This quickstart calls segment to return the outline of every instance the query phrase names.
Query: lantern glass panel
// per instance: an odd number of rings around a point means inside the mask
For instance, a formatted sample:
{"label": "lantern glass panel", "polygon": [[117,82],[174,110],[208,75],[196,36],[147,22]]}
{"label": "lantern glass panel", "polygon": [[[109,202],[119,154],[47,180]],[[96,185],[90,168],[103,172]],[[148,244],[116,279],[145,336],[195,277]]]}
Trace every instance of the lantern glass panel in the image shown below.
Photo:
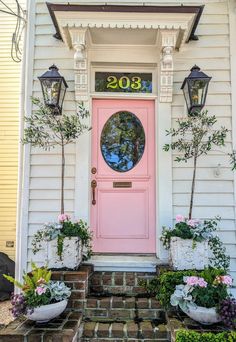
{"label": "lantern glass panel", "polygon": [[184,87],[183,90],[184,95],[186,103],[188,110],[190,109],[191,105],[189,91],[189,87],[188,82],[186,82]]}
{"label": "lantern glass panel", "polygon": [[207,84],[205,80],[191,80],[190,82],[189,80],[190,93],[192,106],[204,106],[205,101],[206,89],[207,88],[206,86]]}
{"label": "lantern glass panel", "polygon": [[59,95],[59,100],[58,104],[60,109],[62,109],[62,107],[66,91],[66,87],[63,81],[61,83],[61,89]]}
{"label": "lantern glass panel", "polygon": [[58,106],[60,91],[61,80],[55,79],[46,79],[42,80],[43,95],[44,95],[45,104],[49,106]]}

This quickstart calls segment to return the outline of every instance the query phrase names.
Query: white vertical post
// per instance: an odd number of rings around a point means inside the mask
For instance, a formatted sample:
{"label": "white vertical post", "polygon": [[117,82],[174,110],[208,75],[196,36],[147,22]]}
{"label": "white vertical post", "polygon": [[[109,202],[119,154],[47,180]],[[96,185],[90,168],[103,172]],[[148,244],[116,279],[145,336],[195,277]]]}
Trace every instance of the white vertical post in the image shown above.
{"label": "white vertical post", "polygon": [[[25,145],[24,147],[20,147],[18,182],[17,217],[16,232],[16,267],[15,276],[17,280],[21,282],[22,280],[23,271],[27,269],[28,246],[29,212],[29,193],[30,171],[30,145]],[[28,12],[24,45],[24,56],[22,69],[21,80],[21,101],[20,134],[23,135],[23,119],[24,115],[31,115],[32,106],[30,98],[32,94],[33,78],[33,70],[34,50],[33,45],[35,28],[35,0],[28,0],[27,5],[27,14]]]}

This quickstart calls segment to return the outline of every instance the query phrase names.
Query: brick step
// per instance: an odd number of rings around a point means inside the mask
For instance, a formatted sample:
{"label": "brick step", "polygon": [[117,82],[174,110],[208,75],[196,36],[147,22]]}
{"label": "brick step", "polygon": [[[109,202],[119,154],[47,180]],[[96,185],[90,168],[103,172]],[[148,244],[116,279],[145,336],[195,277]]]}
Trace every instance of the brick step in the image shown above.
{"label": "brick step", "polygon": [[107,320],[109,321],[89,322],[84,322],[82,326],[82,332],[81,336],[77,341],[83,342],[94,341],[92,342],[111,341],[160,341],[164,342],[169,341],[169,335],[166,324],[158,324],[156,320],[145,320],[138,322],[133,321],[135,320],[130,320],[123,322],[117,322]]}
{"label": "brick step", "polygon": [[145,289],[139,284],[143,279],[148,282],[156,276],[156,273],[132,272],[94,272],[90,279],[89,287],[90,289],[90,294],[110,295],[114,294],[115,295],[130,295],[135,296],[146,295]]}
{"label": "brick step", "polygon": [[83,310],[84,314],[84,317],[91,318],[96,318],[101,317],[113,319],[133,319],[136,317],[141,317],[144,319],[159,319],[163,315],[163,311],[160,306],[159,302],[154,298],[128,297],[113,296],[109,297],[90,297],[84,302],[84,306]]}

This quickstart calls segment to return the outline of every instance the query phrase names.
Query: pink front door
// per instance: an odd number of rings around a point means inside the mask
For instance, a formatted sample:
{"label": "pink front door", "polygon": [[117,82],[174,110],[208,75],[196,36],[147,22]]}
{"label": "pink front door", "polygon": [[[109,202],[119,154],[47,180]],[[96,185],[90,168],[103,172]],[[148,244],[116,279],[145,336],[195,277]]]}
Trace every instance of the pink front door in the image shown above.
{"label": "pink front door", "polygon": [[93,100],[92,134],[91,195],[91,227],[94,233],[94,252],[107,253],[155,253],[155,138],[154,101],[138,100]]}

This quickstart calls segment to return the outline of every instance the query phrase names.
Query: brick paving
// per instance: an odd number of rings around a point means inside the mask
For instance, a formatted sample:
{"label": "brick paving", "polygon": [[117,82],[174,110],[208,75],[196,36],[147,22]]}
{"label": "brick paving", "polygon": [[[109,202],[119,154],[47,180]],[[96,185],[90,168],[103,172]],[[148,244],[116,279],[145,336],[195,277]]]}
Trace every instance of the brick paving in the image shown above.
{"label": "brick paving", "polygon": [[169,336],[165,320],[165,314],[158,302],[155,298],[150,298],[139,283],[141,279],[145,279],[147,282],[156,275],[152,273],[122,272],[95,272],[90,279],[90,295],[84,302],[84,314],[83,323],[81,329],[81,334],[77,341],[83,342],[128,341],[128,342],[145,341],[158,341],[167,342]]}
{"label": "brick paving", "polygon": [[37,324],[29,320],[16,320],[11,323],[5,328],[0,330],[0,342],[71,342],[76,338],[77,334],[82,318],[82,314],[78,312],[68,312],[63,314],[57,318],[53,320],[48,323],[42,324]]}

